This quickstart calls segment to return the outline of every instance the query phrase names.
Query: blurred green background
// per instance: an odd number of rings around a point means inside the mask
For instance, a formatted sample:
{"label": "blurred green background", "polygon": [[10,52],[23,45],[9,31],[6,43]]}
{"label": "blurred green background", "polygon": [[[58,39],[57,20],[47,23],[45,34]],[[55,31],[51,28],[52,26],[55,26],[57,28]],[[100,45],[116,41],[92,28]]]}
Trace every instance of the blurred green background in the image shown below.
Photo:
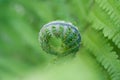
{"label": "blurred green background", "polygon": [[[106,73],[101,70],[103,69],[99,67],[101,66],[96,62],[95,57],[89,54],[87,50],[85,50],[81,45],[80,50],[74,58],[72,58],[66,57],[59,60],[57,57],[47,54],[42,50],[39,44],[38,39],[38,35],[39,31],[43,25],[51,21],[58,20],[62,20],[66,21],[71,22],[78,27],[82,35],[83,34],[84,28],[84,27],[87,23],[88,19],[88,15],[90,11],[92,4],[92,0],[0,0],[0,80],[106,80]],[[57,59],[57,62],[54,61]]]}

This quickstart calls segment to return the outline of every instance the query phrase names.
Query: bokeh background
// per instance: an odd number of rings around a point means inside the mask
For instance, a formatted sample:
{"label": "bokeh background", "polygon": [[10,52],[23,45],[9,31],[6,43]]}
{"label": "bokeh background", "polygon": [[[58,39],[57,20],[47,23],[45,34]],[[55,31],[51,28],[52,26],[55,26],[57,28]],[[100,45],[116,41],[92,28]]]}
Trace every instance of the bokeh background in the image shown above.
{"label": "bokeh background", "polygon": [[42,50],[38,41],[38,35],[39,31],[43,25],[51,21],[58,20],[62,20],[66,21],[71,22],[78,27],[82,35],[88,20],[88,15],[90,11],[93,4],[93,0],[0,0],[0,80],[106,80],[106,73],[102,71],[101,70],[100,65],[96,62],[95,57],[89,54],[86,53],[89,51],[85,50],[81,45],[79,52],[75,55],[77,56],[71,58],[67,57],[60,59],[55,56],[54,56],[47,54]]}

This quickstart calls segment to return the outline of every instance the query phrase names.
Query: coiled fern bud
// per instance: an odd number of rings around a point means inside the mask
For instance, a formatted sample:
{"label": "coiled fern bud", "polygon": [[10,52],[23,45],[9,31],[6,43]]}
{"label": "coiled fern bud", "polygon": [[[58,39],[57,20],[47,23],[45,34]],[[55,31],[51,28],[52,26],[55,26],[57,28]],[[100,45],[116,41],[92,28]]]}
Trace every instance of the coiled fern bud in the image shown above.
{"label": "coiled fern bud", "polygon": [[78,30],[75,26],[70,23],[69,23],[62,21],[54,21],[52,22],[51,22],[43,26],[39,33],[39,41],[43,50],[48,53],[61,56],[66,55],[71,53],[75,53],[79,50],[81,38],[80,34]]}

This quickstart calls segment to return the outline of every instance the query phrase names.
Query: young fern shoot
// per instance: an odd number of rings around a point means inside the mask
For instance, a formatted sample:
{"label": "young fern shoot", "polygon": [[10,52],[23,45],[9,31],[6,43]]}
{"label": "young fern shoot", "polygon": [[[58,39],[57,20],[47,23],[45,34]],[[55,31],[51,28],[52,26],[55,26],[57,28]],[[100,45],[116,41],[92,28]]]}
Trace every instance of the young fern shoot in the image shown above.
{"label": "young fern shoot", "polygon": [[76,27],[72,24],[67,22],[61,21],[55,21],[51,22],[43,26],[39,33],[39,41],[42,48],[45,52],[55,55],[60,56],[64,56],[72,53],[76,53],[79,49],[81,40],[81,37],[79,32],[77,28],[78,27]]}

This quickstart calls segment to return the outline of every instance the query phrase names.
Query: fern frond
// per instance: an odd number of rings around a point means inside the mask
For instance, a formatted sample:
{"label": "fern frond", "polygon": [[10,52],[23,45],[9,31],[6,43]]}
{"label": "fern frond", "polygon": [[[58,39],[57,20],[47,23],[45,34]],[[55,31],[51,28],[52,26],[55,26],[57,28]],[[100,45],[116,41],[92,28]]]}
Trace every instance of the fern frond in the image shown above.
{"label": "fern frond", "polygon": [[97,61],[106,69],[112,80],[120,80],[120,60],[118,60],[118,54],[117,56],[116,52],[112,51],[112,48],[102,36],[97,32],[89,28],[89,30],[88,28],[84,34],[83,38],[83,42],[84,46],[92,52],[94,56],[96,56]]}
{"label": "fern frond", "polygon": [[119,49],[120,47],[120,38],[119,40],[120,36],[120,17],[119,12],[115,7],[115,3],[113,6],[113,4],[111,5],[109,1],[105,0],[100,1],[102,0],[96,0],[95,7],[94,5],[95,9],[94,7],[92,14],[91,12],[91,17],[93,20],[93,27],[97,30],[103,30],[103,33],[105,37],[108,37],[108,39],[112,39],[112,40],[118,47]]}

